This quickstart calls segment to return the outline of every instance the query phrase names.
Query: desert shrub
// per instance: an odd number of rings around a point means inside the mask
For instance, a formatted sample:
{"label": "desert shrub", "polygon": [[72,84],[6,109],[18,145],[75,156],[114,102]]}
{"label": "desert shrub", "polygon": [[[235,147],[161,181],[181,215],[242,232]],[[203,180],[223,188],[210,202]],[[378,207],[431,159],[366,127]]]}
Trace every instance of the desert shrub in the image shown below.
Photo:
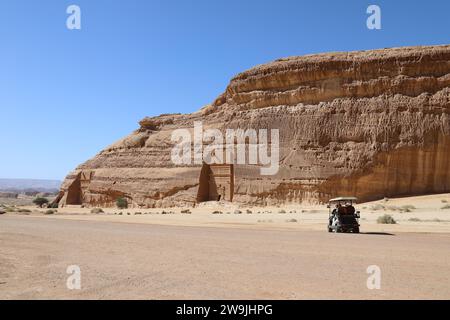
{"label": "desert shrub", "polygon": [[188,214],[189,214],[192,212],[188,209],[184,209],[186,210],[181,210],[181,213]]}
{"label": "desert shrub", "polygon": [[50,209],[51,210],[46,210],[45,213],[46,215],[50,215],[55,213],[55,211]]}
{"label": "desert shrub", "polygon": [[247,214],[252,214],[252,211],[248,209],[246,211]]}
{"label": "desert shrub", "polygon": [[440,208],[444,210],[446,209],[450,209],[450,204],[448,204],[442,207]]}
{"label": "desert shrub", "polygon": [[123,215],[123,213],[121,212],[119,212],[118,215]]}
{"label": "desert shrub", "polygon": [[442,220],[437,218],[435,218],[431,221],[436,222],[442,222]]}
{"label": "desert shrub", "polygon": [[371,206],[370,205],[370,210],[376,211],[379,210],[384,210],[386,209],[385,206],[384,206],[380,204],[375,204]]}
{"label": "desert shrub", "polygon": [[28,209],[19,209],[17,210],[16,211],[16,212],[23,213],[31,213],[32,211]]}
{"label": "desert shrub", "polygon": [[42,197],[38,197],[33,200],[33,202],[34,204],[42,208],[44,205],[49,203],[49,200],[46,198]]}
{"label": "desert shrub", "polygon": [[92,208],[90,212],[94,214],[97,214],[105,212],[100,208]]}
{"label": "desert shrub", "polygon": [[53,202],[47,206],[49,207],[47,208],[56,209],[58,208],[58,202]]}
{"label": "desert shrub", "polygon": [[411,212],[413,208],[414,210],[415,208],[415,207],[411,205],[405,205],[400,207],[394,206],[386,206],[385,209],[393,211],[397,211],[397,210],[401,212]]}
{"label": "desert shrub", "polygon": [[222,212],[220,211],[216,211],[218,210],[214,211],[213,210],[212,214],[222,214]]}
{"label": "desert shrub", "polygon": [[281,211],[280,209],[278,213],[283,214],[285,214],[287,212],[283,209],[281,209]]}
{"label": "desert shrub", "polygon": [[128,208],[128,202],[126,198],[120,197],[121,198],[117,198],[116,202],[116,206],[120,209],[123,209]]}
{"label": "desert shrub", "polygon": [[385,210],[396,211],[400,209],[399,207],[395,206],[385,206],[384,208]]}
{"label": "desert shrub", "polygon": [[396,224],[396,222],[392,216],[387,214],[379,217],[378,216],[377,223],[380,224]]}
{"label": "desert shrub", "polygon": [[234,214],[242,214],[242,211],[238,210],[236,210],[235,209]]}
{"label": "desert shrub", "polygon": [[6,211],[2,210],[0,210],[0,215],[2,215],[6,213]]}
{"label": "desert shrub", "polygon": [[286,221],[286,222],[291,223],[299,222],[295,219],[289,219],[287,220]]}
{"label": "desert shrub", "polygon": [[408,221],[415,222],[419,222],[422,220],[418,218],[411,218],[409,219],[408,220]]}
{"label": "desert shrub", "polygon": [[446,203],[449,202],[445,199],[442,199],[441,201],[442,203]]}
{"label": "desert shrub", "polygon": [[135,215],[142,215],[142,212],[135,212]]}

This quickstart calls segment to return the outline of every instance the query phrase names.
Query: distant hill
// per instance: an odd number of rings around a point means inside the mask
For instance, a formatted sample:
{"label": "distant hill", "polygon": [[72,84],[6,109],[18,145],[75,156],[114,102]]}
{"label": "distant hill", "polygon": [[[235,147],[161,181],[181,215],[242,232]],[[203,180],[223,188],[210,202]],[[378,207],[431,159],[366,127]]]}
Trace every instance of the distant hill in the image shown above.
{"label": "distant hill", "polygon": [[30,179],[0,179],[0,191],[9,192],[18,192],[18,193],[34,191],[40,192],[44,192],[53,193],[58,191],[62,182],[58,180],[52,180]]}

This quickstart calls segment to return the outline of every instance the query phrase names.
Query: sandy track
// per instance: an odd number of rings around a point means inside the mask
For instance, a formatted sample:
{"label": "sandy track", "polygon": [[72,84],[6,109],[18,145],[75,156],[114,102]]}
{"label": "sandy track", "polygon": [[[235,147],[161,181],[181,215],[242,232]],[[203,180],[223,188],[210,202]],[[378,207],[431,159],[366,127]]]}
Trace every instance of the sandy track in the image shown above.
{"label": "sandy track", "polygon": [[[0,299],[54,299],[58,298],[79,299],[245,299],[300,299],[313,298],[363,299],[398,298],[450,299],[450,234],[420,234],[400,233],[396,235],[363,234],[355,235],[302,230],[272,230],[169,226],[69,220],[53,218],[44,219],[26,216],[5,215],[0,218]],[[74,291],[66,289],[66,266],[75,264],[82,268],[82,290]],[[370,265],[378,265],[382,271],[381,290],[368,290],[366,284],[367,277],[366,268]]]}

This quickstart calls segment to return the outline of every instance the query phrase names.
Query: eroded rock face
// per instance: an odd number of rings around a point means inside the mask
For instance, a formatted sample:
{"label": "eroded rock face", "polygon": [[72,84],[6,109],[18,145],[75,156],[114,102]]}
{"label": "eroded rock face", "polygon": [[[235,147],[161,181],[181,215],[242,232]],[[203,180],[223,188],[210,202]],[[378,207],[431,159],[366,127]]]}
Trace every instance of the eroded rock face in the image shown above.
{"label": "eroded rock face", "polygon": [[171,160],[171,135],[174,129],[187,128],[192,130],[194,121],[202,121],[204,128],[231,129],[279,129],[280,145],[280,168],[275,176],[262,176],[257,165],[234,165],[234,202],[261,205],[304,202],[321,202],[338,195],[355,195],[364,201],[393,196],[446,192],[450,192],[450,45],[440,46],[400,48],[346,53],[331,53],[287,58],[253,68],[236,76],[230,83],[225,92],[210,105],[193,114],[166,115],[143,119],[138,130],[107,148],[68,175],[62,186],[60,204],[84,204],[88,206],[113,206],[117,197],[126,197],[133,206],[154,207],[196,204],[202,165],[174,165]]}

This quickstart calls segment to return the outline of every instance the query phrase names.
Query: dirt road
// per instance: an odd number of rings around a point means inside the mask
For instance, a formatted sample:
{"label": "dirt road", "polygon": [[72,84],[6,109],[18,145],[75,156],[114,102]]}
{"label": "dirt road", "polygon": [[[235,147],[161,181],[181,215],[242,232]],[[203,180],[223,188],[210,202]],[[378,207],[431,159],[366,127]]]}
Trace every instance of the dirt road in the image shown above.
{"label": "dirt road", "polygon": [[[0,216],[0,298],[5,299],[176,299],[353,299],[357,298],[366,299],[398,298],[403,299],[450,299],[450,235],[399,233],[395,235],[377,234],[331,234],[315,231],[273,230],[259,230],[227,228],[185,227],[70,220],[9,215]],[[68,290],[65,284],[70,275],[65,272],[69,265],[79,265],[81,272],[81,290]],[[366,271],[371,264],[381,267],[381,290],[369,290],[366,283],[369,276]]]}

